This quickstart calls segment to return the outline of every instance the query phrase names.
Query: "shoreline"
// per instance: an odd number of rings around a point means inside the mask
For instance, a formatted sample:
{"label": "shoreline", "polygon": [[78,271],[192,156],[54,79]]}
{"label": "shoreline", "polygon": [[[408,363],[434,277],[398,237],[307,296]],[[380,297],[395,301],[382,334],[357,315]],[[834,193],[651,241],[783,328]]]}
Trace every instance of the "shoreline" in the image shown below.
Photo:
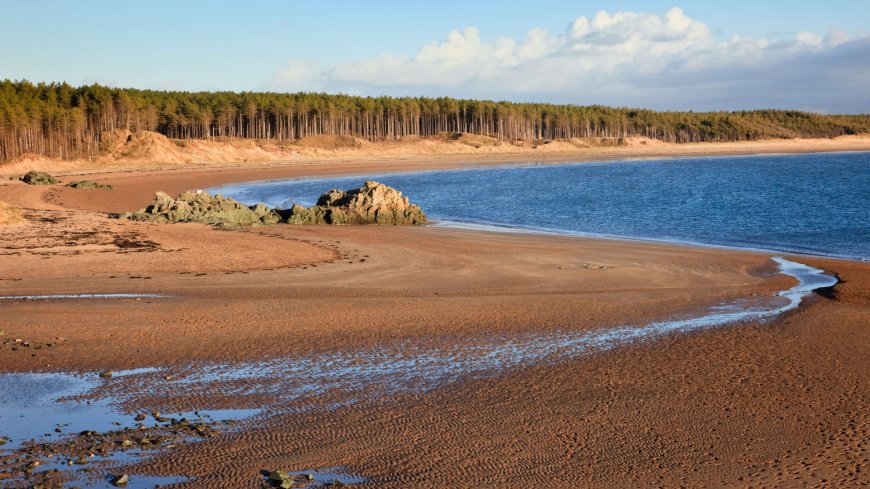
{"label": "shoreline", "polygon": [[[736,244],[732,245],[697,241],[636,236],[626,236],[538,227],[495,223],[483,221],[462,221],[435,218],[430,221],[430,226],[448,229],[531,235],[545,235],[664,244],[772,254],[784,254],[793,256],[815,258],[827,258],[850,261],[867,262],[870,257],[834,254],[821,251],[755,247]],[[632,162],[663,161],[716,158],[742,158],[760,155],[777,156],[797,155],[805,153],[755,153],[736,155],[677,156],[664,158],[648,158],[595,161],[562,161],[550,163],[533,162],[519,163],[499,163],[494,161],[492,165],[480,166],[470,165],[446,169],[415,168],[389,172],[340,174],[327,176],[316,174],[290,177],[235,181],[205,188],[207,192],[222,194],[228,188],[285,181],[325,182],[335,179],[365,179],[425,173],[438,173],[448,171],[461,171],[485,168],[490,169],[528,168],[551,164],[558,165],[576,165]],[[843,154],[866,153],[870,151],[858,150],[856,151],[835,151],[813,152],[821,154]],[[254,201],[245,203],[253,206]]]}
{"label": "shoreline", "polygon": [[[367,155],[349,156],[324,156],[300,160],[254,164],[234,164],[212,163],[162,166],[158,168],[124,167],[105,167],[56,172],[59,177],[87,176],[100,183],[111,183],[117,188],[116,193],[125,192],[124,202],[112,202],[109,206],[96,204],[89,199],[67,191],[58,191],[60,198],[48,196],[49,202],[56,202],[63,206],[95,211],[118,213],[140,208],[148,203],[156,190],[161,190],[171,195],[176,195],[186,190],[198,188],[209,188],[231,183],[275,180],[293,178],[322,178],[352,176],[362,174],[430,171],[522,165],[526,165],[533,159],[542,164],[579,163],[617,161],[629,158],[678,158],[732,156],[747,156],[755,154],[860,151],[870,151],[870,138],[853,140],[811,140],[810,146],[802,146],[793,140],[746,143],[695,143],[649,147],[637,146],[617,148],[589,148],[569,154],[481,154],[388,156],[376,157]],[[20,174],[23,168],[13,173],[6,167],[1,174]],[[143,188],[141,181],[149,181],[149,186]]]}
{"label": "shoreline", "polygon": [[[509,165],[525,162],[551,163],[607,161],[729,156],[747,156],[769,154],[796,154],[838,152],[870,152],[870,135],[857,135],[828,139],[785,139],[713,143],[665,143],[653,140],[647,143],[610,147],[592,147],[550,150],[542,146],[540,151],[527,149],[523,151],[492,152],[466,147],[464,151],[447,153],[429,152],[409,148],[410,152],[397,154],[378,151],[378,142],[370,151],[337,150],[295,155],[291,158],[240,162],[236,161],[192,161],[184,163],[159,163],[159,158],[148,160],[110,160],[99,163],[81,160],[49,160],[42,159],[0,162],[0,176],[12,176],[31,166],[38,170],[54,172],[61,176],[82,175],[98,175],[129,172],[180,171],[201,169],[226,170],[256,170],[263,171],[285,167],[343,165],[361,166],[375,172],[378,167],[392,168],[399,165],[408,165],[415,170],[461,168],[478,164],[482,166]],[[406,143],[382,143],[392,148]],[[213,143],[219,146],[226,143]]]}
{"label": "shoreline", "polygon": [[446,229],[476,231],[511,234],[573,237],[579,238],[634,242],[639,244],[646,243],[725,250],[775,255],[779,254],[810,259],[816,258],[847,261],[861,263],[870,261],[870,258],[852,256],[805,252],[791,250],[707,243],[693,241],[673,240],[601,234],[586,232],[576,232],[551,229],[494,224],[490,223],[441,220],[436,219],[431,222],[430,226]]}
{"label": "shoreline", "polygon": [[[312,356],[326,360],[345,351],[383,348],[396,342],[461,352],[481,335],[508,338],[568,331],[581,334],[690,314],[733,300],[760,301],[795,284],[775,271],[769,253],[630,240],[450,229],[434,226],[417,228],[277,226],[231,231],[186,224],[156,225],[108,219],[105,213],[142,207],[156,190],[180,191],[218,181],[277,174],[330,176],[366,164],[331,161],[255,169],[210,167],[95,174],[99,181],[115,185],[116,191],[88,191],[0,182],[0,199],[24,210],[25,225],[0,230],[0,293],[161,293],[172,298],[47,301],[1,301],[3,339],[21,338],[30,348],[0,346],[0,372],[91,372],[158,366],[159,393],[144,393],[128,411],[188,412],[194,409],[251,408],[263,394],[232,395],[220,389],[185,389],[184,379],[196,362],[236,364],[255,359]],[[373,402],[338,407],[327,415],[303,411],[281,415],[266,426],[251,426],[177,447],[137,463],[130,473],[191,477],[184,487],[253,486],[263,468],[345,467],[380,487],[452,486],[634,487],[640,485],[786,485],[793,482],[857,484],[866,479],[867,463],[861,449],[870,428],[870,263],[824,257],[801,257],[800,262],[832,272],[841,282],[825,294],[812,294],[800,307],[769,322],[754,321],[643,342],[552,365],[522,365],[494,378],[465,377],[454,385],[422,393],[382,396]],[[105,383],[106,395],[117,389],[137,389],[120,378]],[[468,163],[420,160],[410,168]],[[243,392],[253,384],[236,378],[230,391]],[[265,377],[279,387],[288,374]]]}

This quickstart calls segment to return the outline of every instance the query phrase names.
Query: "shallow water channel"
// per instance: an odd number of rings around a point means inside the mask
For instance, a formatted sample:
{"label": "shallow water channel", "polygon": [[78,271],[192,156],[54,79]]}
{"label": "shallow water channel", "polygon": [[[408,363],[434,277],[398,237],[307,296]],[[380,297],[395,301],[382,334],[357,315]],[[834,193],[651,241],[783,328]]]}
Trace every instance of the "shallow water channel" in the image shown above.
{"label": "shallow water channel", "polygon": [[[766,320],[797,307],[805,296],[814,290],[835,285],[838,280],[818,269],[780,258],[774,258],[781,272],[797,279],[797,285],[751,305],[744,301],[721,304],[692,317],[684,317],[642,325],[592,330],[504,335],[482,335],[456,346],[425,347],[406,341],[328,354],[316,353],[240,363],[193,363],[183,370],[173,367],[171,378],[162,368],[146,368],[117,372],[107,379],[96,373],[10,373],[0,375],[0,436],[9,439],[5,446],[0,447],[0,456],[7,454],[29,440],[55,440],[87,430],[107,431],[131,424],[131,415],[152,409],[146,399],[170,400],[182,396],[190,403],[190,399],[199,400],[207,407],[210,395],[234,396],[257,404],[249,409],[218,410],[178,413],[178,417],[197,418],[215,421],[234,419],[249,423],[265,423],[275,414],[335,409],[364,401],[388,399],[397,394],[425,392],[456,381],[492,376],[511,368],[562,361],[633,342],[740,322]],[[124,456],[106,461],[123,467],[142,454],[126,452]],[[162,484],[181,481],[160,479]]]}

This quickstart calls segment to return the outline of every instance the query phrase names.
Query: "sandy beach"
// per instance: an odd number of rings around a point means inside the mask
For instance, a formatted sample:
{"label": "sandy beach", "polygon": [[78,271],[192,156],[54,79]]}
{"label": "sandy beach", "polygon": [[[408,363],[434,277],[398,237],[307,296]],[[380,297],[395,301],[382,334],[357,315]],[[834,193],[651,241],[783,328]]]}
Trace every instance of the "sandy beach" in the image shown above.
{"label": "sandy beach", "polygon": [[[795,280],[777,273],[769,253],[614,240],[474,231],[434,227],[268,226],[229,231],[195,224],[160,225],[116,220],[108,215],[143,208],[158,189],[170,193],[243,181],[544,162],[870,149],[868,137],[838,140],[613,147],[543,152],[478,152],[436,155],[338,151],[285,161],[180,163],[146,166],[131,162],[78,166],[41,162],[34,167],[56,171],[63,182],[81,177],[115,186],[112,191],[29,186],[17,181],[0,181],[0,199],[19,211],[22,220],[0,225],[0,296],[35,294],[122,293],[162,294],[161,298],[109,300],[8,300],[0,302],[0,330],[34,347],[0,346],[0,372],[93,372],[158,366],[180,378],[204,362],[234,363],[382,347],[403,343],[461,351],[487,338],[592,331],[664,320],[733,300],[763,297],[792,286]],[[130,473],[190,476],[180,487],[261,487],[261,469],[342,467],[369,480],[372,487],[781,487],[790,486],[851,487],[870,484],[867,446],[870,430],[870,264],[803,256],[789,258],[836,274],[842,282],[824,295],[812,294],[801,307],[771,322],[740,324],[624,346],[570,360],[511,368],[491,377],[466,379],[425,391],[375,397],[329,411],[278,412],[268,421],[174,448],[139,464]],[[151,401],[163,410],[253,407],[259,400],[216,392]],[[3,175],[21,174],[25,162],[1,167]]]}

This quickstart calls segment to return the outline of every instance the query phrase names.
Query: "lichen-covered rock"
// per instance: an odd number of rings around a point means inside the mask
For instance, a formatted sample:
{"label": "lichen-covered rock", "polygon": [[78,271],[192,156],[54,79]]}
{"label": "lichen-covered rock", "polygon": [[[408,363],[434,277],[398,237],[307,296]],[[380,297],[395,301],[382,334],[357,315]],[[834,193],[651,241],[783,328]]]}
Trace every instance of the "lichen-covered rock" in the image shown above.
{"label": "lichen-covered rock", "polygon": [[253,206],[247,206],[235,200],[218,195],[212,196],[206,192],[198,191],[186,191],[176,199],[163,192],[157,192],[151,205],[134,213],[126,213],[119,216],[124,219],[165,223],[194,222],[226,227],[233,227],[252,226],[278,223],[281,219],[277,212],[261,204]]}
{"label": "lichen-covered rock", "polygon": [[112,190],[113,186],[91,181],[84,180],[78,181],[70,182],[67,186],[78,189],[95,189]]}
{"label": "lichen-covered rock", "polygon": [[419,206],[413,204],[397,190],[375,181],[366,181],[361,188],[345,191],[333,189],[321,195],[316,205],[308,208],[298,205],[292,206],[287,222],[293,224],[371,224],[394,225],[414,225],[427,223],[427,218]]}
{"label": "lichen-covered rock", "polygon": [[30,171],[22,177],[20,180],[27,184],[32,185],[53,185],[58,183],[58,180],[48,173],[35,171]]}

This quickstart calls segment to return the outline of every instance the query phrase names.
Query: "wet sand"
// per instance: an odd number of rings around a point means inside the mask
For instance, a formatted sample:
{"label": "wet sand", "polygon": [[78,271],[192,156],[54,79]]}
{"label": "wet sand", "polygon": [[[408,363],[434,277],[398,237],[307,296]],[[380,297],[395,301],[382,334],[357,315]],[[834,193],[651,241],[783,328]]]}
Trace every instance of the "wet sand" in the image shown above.
{"label": "wet sand", "polygon": [[[549,236],[496,234],[439,228],[267,227],[237,232],[192,225],[162,226],[112,220],[104,214],[142,208],[156,189],[172,192],[243,180],[459,165],[457,160],[429,164],[383,163],[373,166],[330,163],[300,166],[114,172],[92,177],[117,186],[114,191],[30,187],[11,182],[0,184],[0,200],[22,208],[27,224],[0,227],[0,295],[75,293],[159,293],[167,298],[0,302],[0,327],[9,336],[44,346],[63,336],[63,342],[39,349],[0,349],[0,371],[85,371],[160,366],[182,377],[193,362],[235,362],[308,354],[327,355],[402,341],[461,350],[482,335],[513,335],[589,330],[665,319],[740,298],[763,297],[792,285],[792,280],[777,274],[768,254],[631,242]],[[870,379],[870,266],[864,263],[801,257],[793,259],[837,273],[844,282],[773,323],[745,324],[665,338],[551,364],[512,368],[498,375],[450,383],[432,391],[384,396],[329,411],[281,414],[270,422],[177,448],[136,469],[145,473],[195,476],[189,487],[259,487],[259,470],[341,467],[370,479],[375,487],[563,487],[815,485],[848,487],[867,483]],[[248,407],[257,400],[212,393],[140,401],[167,409]]]}

